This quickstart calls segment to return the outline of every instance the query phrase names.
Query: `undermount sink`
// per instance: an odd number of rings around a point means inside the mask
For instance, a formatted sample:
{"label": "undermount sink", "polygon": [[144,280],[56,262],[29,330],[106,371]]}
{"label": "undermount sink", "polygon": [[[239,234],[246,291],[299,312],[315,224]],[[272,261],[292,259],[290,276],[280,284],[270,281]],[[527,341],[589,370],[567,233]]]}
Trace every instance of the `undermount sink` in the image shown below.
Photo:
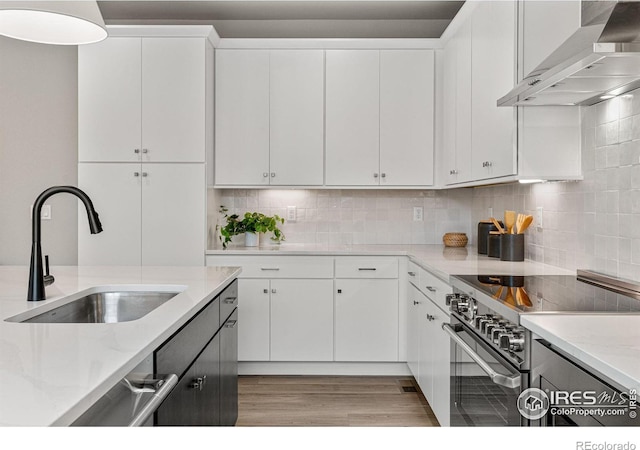
{"label": "undermount sink", "polygon": [[[24,323],[116,323],[133,321],[141,318],[179,294],[181,290],[164,291],[138,290],[107,290],[96,292],[94,287],[94,292],[86,293],[79,297],[56,307],[48,308],[44,306],[8,319],[8,321]],[[47,308],[45,312],[38,312]]]}

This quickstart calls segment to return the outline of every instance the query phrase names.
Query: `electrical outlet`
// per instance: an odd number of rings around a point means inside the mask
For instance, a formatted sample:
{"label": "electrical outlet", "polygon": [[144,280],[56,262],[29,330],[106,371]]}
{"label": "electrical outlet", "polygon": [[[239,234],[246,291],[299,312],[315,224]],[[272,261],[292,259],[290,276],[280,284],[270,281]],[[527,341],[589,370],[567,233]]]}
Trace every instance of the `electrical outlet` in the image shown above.
{"label": "electrical outlet", "polygon": [[535,222],[536,228],[541,229],[543,228],[543,207],[537,207],[536,209],[536,213]]}
{"label": "electrical outlet", "polygon": [[493,218],[494,217],[493,213],[493,209],[494,208],[490,207],[488,209],[488,216],[489,218]]}
{"label": "electrical outlet", "polygon": [[[51,215],[51,205],[45,204],[44,204],[41,209],[41,220],[51,220],[52,216]],[[32,218],[33,212],[33,205],[30,205],[30,215]]]}
{"label": "electrical outlet", "polygon": [[51,215],[51,205],[44,204],[41,211],[41,219],[44,220],[51,220],[52,216]]}
{"label": "electrical outlet", "polygon": [[423,207],[414,207],[413,210],[413,220],[416,221],[423,221],[424,218],[423,213]]}
{"label": "electrical outlet", "polygon": [[287,209],[287,221],[291,222],[295,222],[297,219],[297,210],[296,206],[288,206]]}

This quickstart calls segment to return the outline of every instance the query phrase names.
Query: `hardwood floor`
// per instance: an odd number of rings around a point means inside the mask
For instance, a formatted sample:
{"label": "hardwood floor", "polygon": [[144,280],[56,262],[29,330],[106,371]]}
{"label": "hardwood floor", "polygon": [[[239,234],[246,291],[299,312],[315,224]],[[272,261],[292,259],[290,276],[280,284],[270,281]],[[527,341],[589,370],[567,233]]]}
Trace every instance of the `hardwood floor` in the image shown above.
{"label": "hardwood floor", "polygon": [[237,426],[322,426],[341,427],[345,426],[368,427],[438,426],[438,422],[424,397],[416,388],[412,377],[312,376],[239,376],[239,414]]}

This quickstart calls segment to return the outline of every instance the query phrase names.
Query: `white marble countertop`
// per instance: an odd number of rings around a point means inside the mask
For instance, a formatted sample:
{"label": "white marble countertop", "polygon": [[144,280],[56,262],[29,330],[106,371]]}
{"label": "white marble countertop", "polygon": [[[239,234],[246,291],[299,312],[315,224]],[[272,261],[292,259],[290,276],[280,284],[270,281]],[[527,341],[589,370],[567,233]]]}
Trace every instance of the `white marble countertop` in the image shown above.
{"label": "white marble countertop", "polygon": [[635,314],[623,315],[575,315],[563,314],[543,315],[525,315],[521,319],[522,325],[529,329],[534,333],[573,357],[583,365],[594,369],[618,384],[623,388],[640,390],[640,315]]}
{"label": "white marble countertop", "polygon": [[[70,424],[178,329],[240,273],[240,268],[231,267],[52,267],[51,272],[56,278],[55,283],[47,288],[47,301],[26,302],[28,267],[0,266],[0,426],[45,426]],[[7,322],[7,318],[50,303],[93,286],[114,286],[129,285],[178,286],[182,292],[147,315],[135,321],[110,324],[38,324]]]}

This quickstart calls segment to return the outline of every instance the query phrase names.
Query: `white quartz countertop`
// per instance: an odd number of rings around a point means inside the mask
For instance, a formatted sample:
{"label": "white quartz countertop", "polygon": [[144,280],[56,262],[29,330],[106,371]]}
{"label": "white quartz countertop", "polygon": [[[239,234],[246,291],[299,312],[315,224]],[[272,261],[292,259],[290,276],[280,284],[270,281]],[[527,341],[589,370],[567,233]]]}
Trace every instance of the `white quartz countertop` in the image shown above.
{"label": "white quartz countertop", "polygon": [[[45,426],[70,424],[121,379],[158,347],[213,298],[241,272],[235,267],[52,267],[51,272],[56,278],[55,284],[47,287],[47,301],[26,302],[28,267],[0,266],[0,426]],[[160,286],[176,288],[182,292],[147,315],[135,321],[109,324],[49,324],[8,322],[6,319],[34,308],[39,308],[73,294],[96,286],[107,286],[136,288],[142,286]]]}
{"label": "white quartz countertop", "polygon": [[502,261],[498,258],[491,258],[485,255],[478,255],[476,247],[452,248],[441,245],[339,245],[284,244],[276,245],[267,245],[263,247],[243,247],[237,246],[226,249],[207,250],[207,255],[216,256],[232,255],[236,256],[247,255],[286,255],[290,256],[303,255],[365,256],[406,256],[448,283],[450,275],[471,275],[475,274],[484,275],[495,274],[514,275],[575,274],[575,272],[553,266],[527,260],[520,262],[512,262]]}
{"label": "white quartz countertop", "polygon": [[640,315],[635,314],[623,315],[572,315],[566,314],[541,315],[526,315],[521,318],[521,323],[535,334],[549,342],[576,359],[582,365],[594,369],[623,388],[640,390]]}

